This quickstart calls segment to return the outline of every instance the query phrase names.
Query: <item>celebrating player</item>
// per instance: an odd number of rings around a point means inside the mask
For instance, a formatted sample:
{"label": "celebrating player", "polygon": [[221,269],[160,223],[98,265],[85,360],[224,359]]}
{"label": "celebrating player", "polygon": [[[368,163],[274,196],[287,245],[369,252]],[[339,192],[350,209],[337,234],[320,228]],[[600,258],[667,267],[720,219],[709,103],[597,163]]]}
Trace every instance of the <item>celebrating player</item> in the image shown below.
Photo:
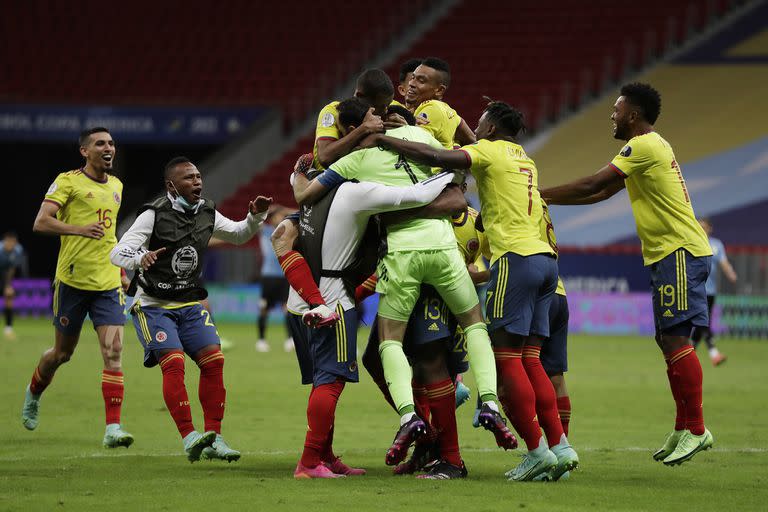
{"label": "celebrating player", "polygon": [[662,107],[660,94],[648,84],[632,83],[623,86],[613,108],[614,138],[627,142],[615,158],[595,174],[564,185],[543,190],[542,195],[549,204],[590,204],[606,199],[626,186],[632,206],[645,264],[650,267],[657,343],[663,352],[667,367],[667,373],[677,411],[674,430],[652,457],[668,465],[677,465],[689,460],[700,451],[708,449],[713,445],[713,437],[704,424],[702,401],[702,368],[689,339],[692,328],[708,326],[708,314],[705,284],[710,269],[711,251],[705,232],[697,222],[681,170],[671,147],[653,128]]}
{"label": "celebrating player", "polygon": [[121,362],[125,302],[121,286],[120,269],[109,262],[109,254],[116,242],[115,234],[117,214],[121,204],[123,184],[111,173],[117,148],[107,128],[97,127],[82,131],[79,140],[79,150],[86,164],[79,169],[59,174],[48,190],[35,220],[33,230],[38,233],[60,236],[61,243],[54,284],[53,308],[56,344],[42,354],[26,393],[21,419],[26,429],[33,430],[38,426],[41,393],[47,388],[59,366],[69,361],[75,351],[86,314],[90,317],[99,340],[104,366],[102,373],[102,393],[105,405],[107,424],[102,444],[106,447],[130,446],[134,440],[132,435],[122,430],[120,420],[124,392]]}
{"label": "celebrating player", "polygon": [[[142,206],[136,220],[110,254],[112,262],[124,268],[138,271],[134,279],[137,289],[131,310],[137,335],[144,348],[144,364],[147,368],[160,364],[163,377],[163,394],[166,405],[181,435],[188,460],[192,462],[204,458],[237,461],[241,453],[230,448],[221,435],[221,425],[224,414],[226,394],[223,381],[224,356],[220,349],[220,338],[208,312],[199,302],[208,295],[200,282],[203,261],[211,236],[236,245],[245,243],[256,233],[272,200],[261,196],[248,203],[248,214],[244,220],[236,223],[220,214],[212,201],[202,197],[202,178],[196,166],[186,157],[176,157],[165,166],[166,194]],[[204,415],[205,433],[201,434],[194,429],[188,396],[184,381],[185,352],[193,359],[200,369],[199,397]]]}

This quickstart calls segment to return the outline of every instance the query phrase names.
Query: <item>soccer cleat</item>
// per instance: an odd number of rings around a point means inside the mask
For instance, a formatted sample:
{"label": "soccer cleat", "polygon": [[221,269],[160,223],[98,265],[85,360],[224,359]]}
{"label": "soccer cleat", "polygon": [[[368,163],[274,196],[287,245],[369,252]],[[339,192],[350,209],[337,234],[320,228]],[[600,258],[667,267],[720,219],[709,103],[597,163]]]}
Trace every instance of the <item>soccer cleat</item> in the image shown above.
{"label": "soccer cleat", "polygon": [[255,344],[255,350],[258,352],[265,353],[270,351],[270,347],[266,340],[263,339],[259,339]]}
{"label": "soccer cleat", "polygon": [[7,325],[4,329],[4,338],[10,341],[14,341],[16,339],[16,335],[12,327]]}
{"label": "soccer cleat", "polygon": [[103,446],[106,448],[128,447],[133,444],[134,438],[131,434],[126,432],[122,429],[120,424],[114,423],[116,424],[110,424],[106,426],[105,434],[103,440]]}
{"label": "soccer cleat", "polygon": [[399,464],[394,468],[393,473],[397,475],[413,474],[417,471],[425,470],[432,465],[439,462],[440,451],[438,441],[423,440],[416,443],[410,458],[406,461]]}
{"label": "soccer cleat", "polygon": [[325,304],[321,304],[303,313],[302,320],[305,325],[312,328],[320,328],[333,326],[340,319],[339,315]]}
{"label": "soccer cleat", "polygon": [[295,346],[294,341],[292,337],[289,337],[284,341],[283,346],[283,350],[286,352],[291,352],[295,350]]}
{"label": "soccer cleat", "polygon": [[329,469],[336,475],[349,476],[361,476],[366,474],[366,470],[362,468],[354,468],[349,466],[342,462],[340,457],[336,457],[331,463],[324,462],[324,465]]}
{"label": "soccer cleat", "polygon": [[28,430],[34,430],[38,425],[39,420],[38,420],[40,401],[41,395],[34,395],[30,390],[29,386],[27,386],[25,394],[25,398],[22,411],[22,418],[23,426]]}
{"label": "soccer cleat", "polygon": [[546,440],[543,436],[540,442],[539,447],[524,454],[522,462],[516,467],[511,470],[506,472],[505,475],[510,481],[531,481],[541,474],[545,474],[549,475],[550,471],[558,464],[558,457],[547,447]]}
{"label": "soccer cleat", "polygon": [[715,355],[710,357],[712,363],[715,367],[719,366],[727,361],[727,356],[719,353]]}
{"label": "soccer cleat", "polygon": [[471,395],[470,390],[463,382],[457,380],[456,385],[455,391],[456,409],[462,405],[469,400]]}
{"label": "soccer cleat", "polygon": [[466,478],[468,474],[466,467],[462,461],[461,466],[456,466],[446,461],[441,460],[430,468],[427,473],[417,476],[418,479],[425,479],[442,480]]}
{"label": "soccer cleat", "polygon": [[653,453],[653,459],[657,461],[663,461],[667,457],[673,453],[678,443],[680,438],[685,431],[683,430],[676,430],[667,435],[667,436],[662,447]]}
{"label": "soccer cleat", "polygon": [[713,436],[709,430],[705,429],[704,433],[700,435],[694,435],[688,430],[684,430],[680,438],[674,451],[667,457],[663,461],[664,464],[670,466],[679,465],[693,458],[698,452],[710,449],[713,445]]}
{"label": "soccer cleat", "polygon": [[228,445],[220,434],[217,434],[212,445],[204,448],[201,453],[201,458],[205,460],[224,460],[228,462],[238,461],[242,454],[238,451],[233,449]]}
{"label": "soccer cleat", "polygon": [[401,462],[405,457],[411,444],[418,438],[427,434],[427,429],[425,423],[418,416],[414,415],[411,419],[401,426],[396,434],[393,443],[386,453],[385,461],[387,465],[395,465]]}
{"label": "soccer cleat", "polygon": [[498,411],[494,411],[491,407],[484,403],[480,409],[478,417],[478,422],[487,430],[491,431],[494,435],[498,446],[506,450],[518,448],[518,440],[506,425],[506,421]]}
{"label": "soccer cleat", "polygon": [[322,463],[313,468],[306,467],[301,464],[300,460],[294,472],[294,478],[297,479],[331,478],[344,478],[346,475],[337,474],[332,471]]}
{"label": "soccer cleat", "polygon": [[565,435],[563,433],[560,443],[550,448],[550,450],[557,458],[557,463],[549,472],[549,480],[553,481],[557,481],[566,473],[576,469],[579,464],[579,459],[577,454],[570,444],[569,444]]}
{"label": "soccer cleat", "polygon": [[215,431],[208,431],[202,434],[196,431],[191,431],[183,440],[185,452],[187,455],[187,459],[191,462],[199,461],[203,450],[213,444],[217,435]]}

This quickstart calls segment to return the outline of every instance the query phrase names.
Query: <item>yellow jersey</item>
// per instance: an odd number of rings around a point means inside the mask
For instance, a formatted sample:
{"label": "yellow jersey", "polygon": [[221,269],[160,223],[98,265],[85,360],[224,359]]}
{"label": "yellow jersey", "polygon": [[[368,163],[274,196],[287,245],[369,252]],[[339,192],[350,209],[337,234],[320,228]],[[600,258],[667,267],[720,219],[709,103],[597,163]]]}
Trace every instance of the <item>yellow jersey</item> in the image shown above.
{"label": "yellow jersey", "polygon": [[696,257],[713,255],[706,235],[697,221],[680,167],[668,142],[655,131],[631,138],[610,164],[624,179],[642,246],[644,265],[649,266],[682,247]]}
{"label": "yellow jersey", "polygon": [[116,177],[108,174],[105,182],[97,181],[86,174],[80,169],[59,174],[46,193],[44,201],[58,205],[57,219],[68,224],[82,226],[100,222],[104,229],[105,234],[100,240],[79,236],[61,236],[57,267],[55,279],[75,288],[84,290],[103,291],[118,288],[121,284],[119,268],[110,262],[110,253],[116,244],[116,232],[117,216],[122,198],[123,183]]}
{"label": "yellow jersey", "polygon": [[338,123],[338,111],[337,107],[340,101],[333,101],[324,107],[319,113],[316,125],[315,136],[315,141],[313,149],[313,160],[312,167],[320,171],[326,168],[319,162],[317,155],[317,141],[322,139],[337,140],[341,138],[341,132]]}
{"label": "yellow jersey", "polygon": [[[540,228],[540,233],[541,239],[549,244],[557,257],[558,253],[558,250],[556,237],[553,224],[546,204],[542,199],[542,216],[539,224]],[[565,296],[566,294],[563,281],[558,274],[558,280],[556,294]]]}
{"label": "yellow jersey", "polygon": [[480,198],[485,234],[488,238],[492,255],[491,264],[506,253],[510,252],[523,256],[538,254],[556,254],[549,244],[541,239],[539,231],[539,224],[542,214],[541,198],[538,189],[537,169],[533,160],[529,158],[521,146],[510,141],[482,139],[476,143],[462,147],[470,165],[470,169],[477,183]]}
{"label": "yellow jersey", "polygon": [[469,207],[467,211],[462,213],[457,217],[452,218],[452,223],[459,250],[467,265],[474,263],[478,268],[478,270],[485,270],[485,264],[482,257],[481,247],[485,238],[484,233],[477,230],[476,225],[477,218],[479,214],[475,209]]}
{"label": "yellow jersey", "polygon": [[456,130],[461,122],[461,117],[447,103],[437,100],[429,100],[420,104],[416,109],[414,114],[417,119],[423,119],[429,123],[417,126],[428,131],[447,149],[453,149],[454,139]]}

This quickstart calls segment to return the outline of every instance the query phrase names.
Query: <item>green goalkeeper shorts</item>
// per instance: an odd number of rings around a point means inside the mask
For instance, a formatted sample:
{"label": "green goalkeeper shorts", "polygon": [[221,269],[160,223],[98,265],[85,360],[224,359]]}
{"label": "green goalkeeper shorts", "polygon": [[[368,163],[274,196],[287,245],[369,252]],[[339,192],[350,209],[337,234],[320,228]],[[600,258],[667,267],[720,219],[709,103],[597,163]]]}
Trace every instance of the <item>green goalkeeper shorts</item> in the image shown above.
{"label": "green goalkeeper shorts", "polygon": [[442,250],[389,252],[379,263],[377,272],[378,278],[376,290],[380,295],[378,314],[385,318],[407,322],[420,294],[422,282],[434,287],[446,303],[453,314],[457,315],[467,312],[478,304],[478,297],[465,263],[457,248]]}

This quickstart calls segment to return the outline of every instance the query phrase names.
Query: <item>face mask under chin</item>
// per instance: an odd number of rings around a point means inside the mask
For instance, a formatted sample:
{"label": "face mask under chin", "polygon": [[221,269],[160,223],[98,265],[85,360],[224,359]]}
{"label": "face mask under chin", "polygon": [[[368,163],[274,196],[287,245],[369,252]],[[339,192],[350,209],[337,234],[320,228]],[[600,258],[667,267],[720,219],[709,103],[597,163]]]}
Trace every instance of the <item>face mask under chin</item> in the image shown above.
{"label": "face mask under chin", "polygon": [[199,203],[191,204],[180,194],[175,186],[171,180],[170,183],[176,193],[176,197],[172,201],[174,205],[177,205],[186,211],[194,211],[197,207]]}

